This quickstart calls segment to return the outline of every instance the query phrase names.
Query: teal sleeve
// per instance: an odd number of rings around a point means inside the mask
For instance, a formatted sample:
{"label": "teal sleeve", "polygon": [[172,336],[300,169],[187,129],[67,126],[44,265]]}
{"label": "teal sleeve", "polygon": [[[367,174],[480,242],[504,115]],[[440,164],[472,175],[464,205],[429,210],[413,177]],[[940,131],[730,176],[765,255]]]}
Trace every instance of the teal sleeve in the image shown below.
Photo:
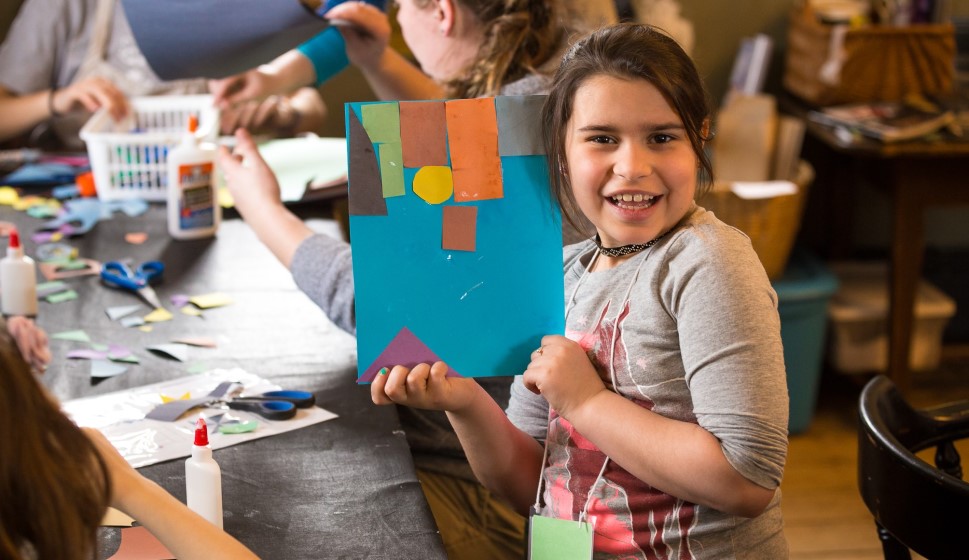
{"label": "teal sleeve", "polygon": [[[313,65],[316,76],[316,86],[319,86],[346,68],[349,64],[349,60],[346,54],[344,39],[337,28],[331,26],[297,47],[298,51],[309,59]],[[382,10],[386,8],[386,0],[364,0],[369,4],[373,5]],[[322,11],[324,12],[335,5],[341,3],[346,0],[330,0],[323,5]]]}
{"label": "teal sleeve", "polygon": [[316,86],[321,85],[347,67],[349,63],[345,50],[345,45],[342,35],[336,27],[329,27],[297,47],[297,50],[309,59],[313,65],[316,76]]}

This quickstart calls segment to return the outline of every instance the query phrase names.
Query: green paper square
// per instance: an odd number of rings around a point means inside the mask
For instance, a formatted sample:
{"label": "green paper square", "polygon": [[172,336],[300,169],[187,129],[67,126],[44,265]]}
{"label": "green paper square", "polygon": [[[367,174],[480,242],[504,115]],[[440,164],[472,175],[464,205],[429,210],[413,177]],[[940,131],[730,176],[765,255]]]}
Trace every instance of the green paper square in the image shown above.
{"label": "green paper square", "polygon": [[568,520],[545,517],[534,515],[530,517],[529,550],[529,560],[588,560],[592,558],[594,534],[591,524]]}

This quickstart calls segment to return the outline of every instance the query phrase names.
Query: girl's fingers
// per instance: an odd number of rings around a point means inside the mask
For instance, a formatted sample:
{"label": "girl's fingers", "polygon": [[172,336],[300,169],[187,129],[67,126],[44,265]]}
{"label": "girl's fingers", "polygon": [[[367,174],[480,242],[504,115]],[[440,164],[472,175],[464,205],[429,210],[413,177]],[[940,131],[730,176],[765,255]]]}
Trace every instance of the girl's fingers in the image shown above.
{"label": "girl's fingers", "polygon": [[427,364],[423,363],[414,367],[406,377],[405,383],[407,391],[409,395],[419,396],[427,393],[428,383],[428,379],[431,367]]}
{"label": "girl's fingers", "polygon": [[382,368],[371,384],[371,397],[373,402],[378,405],[382,405],[393,404],[393,401],[386,395],[385,388],[387,382],[388,376],[387,368]]}

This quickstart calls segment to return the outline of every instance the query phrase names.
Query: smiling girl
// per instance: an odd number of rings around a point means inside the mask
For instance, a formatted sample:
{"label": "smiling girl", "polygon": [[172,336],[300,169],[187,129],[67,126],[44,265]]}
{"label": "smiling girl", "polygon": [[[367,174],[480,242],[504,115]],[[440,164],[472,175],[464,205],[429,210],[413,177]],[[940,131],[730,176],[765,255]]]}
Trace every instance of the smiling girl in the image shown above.
{"label": "smiling girl", "polygon": [[[593,523],[595,558],[787,558],[778,488],[786,459],[788,404],[776,295],[747,237],[693,202],[709,186],[710,163],[702,148],[709,135],[710,110],[703,85],[691,60],[670,37],[645,25],[626,24],[600,30],[576,44],[563,59],[545,106],[544,123],[553,187],[568,220],[584,216],[595,226],[597,237],[564,249],[566,336],[547,335],[524,373],[513,383],[511,401],[505,413],[472,379],[445,378],[446,364],[398,366],[372,384],[373,401],[446,410],[479,481],[526,513],[531,508],[542,517]],[[532,543],[545,537],[534,531]]]}

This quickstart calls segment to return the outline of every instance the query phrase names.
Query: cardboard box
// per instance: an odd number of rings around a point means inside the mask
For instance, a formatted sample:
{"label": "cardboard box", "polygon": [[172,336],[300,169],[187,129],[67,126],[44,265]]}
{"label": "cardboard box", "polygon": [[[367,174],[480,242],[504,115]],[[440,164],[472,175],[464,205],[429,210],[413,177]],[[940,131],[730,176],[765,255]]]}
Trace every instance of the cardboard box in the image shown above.
{"label": "cardboard box", "polygon": [[[888,359],[888,270],[885,263],[835,263],[830,266],[839,279],[840,288],[832,298],[829,314],[832,324],[832,336],[830,340],[830,358],[837,369],[845,373],[886,371]],[[942,334],[950,318],[956,313],[955,301],[927,281],[922,280],[917,291],[909,367],[915,371],[935,370],[940,361]]]}

